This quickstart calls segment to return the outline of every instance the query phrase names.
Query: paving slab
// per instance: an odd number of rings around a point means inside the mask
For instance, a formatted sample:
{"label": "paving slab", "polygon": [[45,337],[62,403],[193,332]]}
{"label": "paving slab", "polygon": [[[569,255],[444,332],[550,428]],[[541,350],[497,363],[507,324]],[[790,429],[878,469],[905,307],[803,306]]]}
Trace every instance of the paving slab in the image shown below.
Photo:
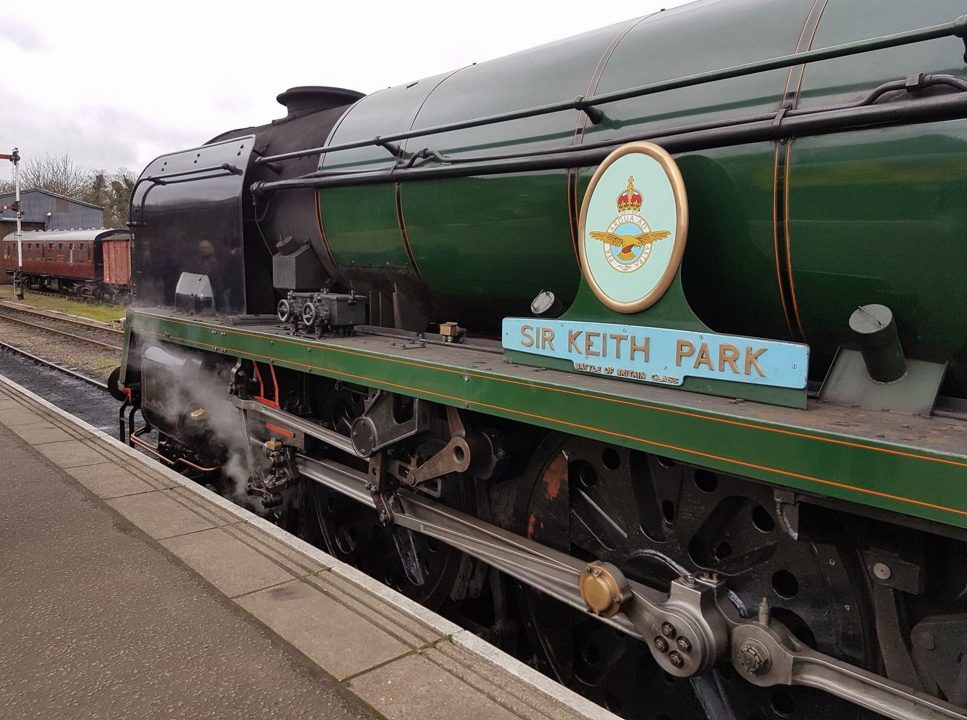
{"label": "paving slab", "polygon": [[[148,480],[137,476],[129,470],[122,467],[112,462],[103,462],[98,464],[65,468],[66,471],[97,496],[106,499],[149,492],[159,489],[157,485],[150,484]],[[164,487],[173,487],[172,484]]]}
{"label": "paving slab", "polygon": [[22,406],[15,405],[10,407],[0,408],[0,424],[9,427],[21,425],[39,424],[45,420],[42,416],[24,409]]}
{"label": "paving slab", "polygon": [[464,720],[512,720],[521,716],[504,706],[495,698],[464,682],[432,660],[441,653],[433,648],[420,653],[411,655],[353,679],[349,684],[350,688],[378,711],[397,720],[454,720],[453,697],[462,698],[459,717]]}
{"label": "paving slab", "polygon": [[292,579],[292,571],[231,534],[224,528],[213,528],[204,531],[178,536],[161,541],[162,545],[230,597],[241,595],[284,583]]}
{"label": "paving slab", "polygon": [[[228,511],[223,506],[209,502],[192,489],[183,485],[179,485],[163,492],[168,495],[185,508],[203,517],[216,526],[232,524],[246,521],[246,517],[237,513]],[[239,509],[231,505],[233,510]]]}
{"label": "paving slab", "polygon": [[372,625],[361,615],[302,581],[294,580],[284,584],[237,598],[239,605],[287,640],[331,675],[343,679],[372,668],[409,653],[413,650],[399,639]]}
{"label": "paving slab", "polygon": [[[332,558],[321,553],[308,556],[279,540],[277,536],[268,534],[248,523],[231,525],[225,528],[226,532],[252,548],[265,557],[286,569],[296,577],[300,577],[316,574],[332,566]],[[273,525],[276,530],[280,529]]]}
{"label": "paving slab", "polygon": [[21,720],[77,720],[95,718],[162,720],[281,720],[291,718],[324,718],[335,720],[374,720],[378,716],[365,704],[254,620],[237,611],[227,598],[189,569],[171,561],[160,548],[5,427],[0,427],[0,452],[5,468],[2,482],[5,501],[0,506],[0,547],[4,547],[0,588],[0,717]]}
{"label": "paving slab", "polygon": [[190,509],[171,495],[171,491],[155,491],[141,494],[117,497],[106,502],[145,533],[156,539],[163,539],[216,527],[216,523],[212,519]]}
{"label": "paving slab", "polygon": [[75,439],[61,442],[53,442],[37,445],[37,449],[57,465],[62,468],[99,464],[104,462],[104,456],[84,441]]}
{"label": "paving slab", "polygon": [[16,425],[9,427],[13,432],[32,445],[72,440],[77,438],[67,431],[48,422],[41,422],[39,423],[20,425]]}
{"label": "paving slab", "polygon": [[[23,461],[7,465],[6,479],[16,487],[40,480],[46,488],[71,488],[88,508],[110,518],[111,531],[139,544],[155,565],[128,567],[113,535],[108,542],[87,531],[90,521],[82,512],[42,501],[33,506],[32,527],[59,548],[37,560],[40,544],[32,534],[3,533],[5,518],[0,504],[0,540],[7,556],[41,563],[50,583],[37,585],[29,562],[11,574],[3,567],[6,586],[0,584],[0,716],[22,717],[243,718],[251,717],[400,718],[520,718],[528,720],[617,720],[614,716],[391,589],[82,422],[0,377],[0,455],[6,458],[5,437],[47,470],[39,473]],[[226,618],[260,630],[259,640],[200,614],[201,627],[169,628],[165,622],[196,620],[190,601],[169,596],[180,585],[165,572],[191,578],[193,595],[218,599]],[[8,613],[27,607],[45,607],[43,623],[27,624],[26,637],[11,639],[9,631],[24,621]],[[75,591],[75,575],[98,590],[96,612],[90,612]],[[198,658],[218,679],[205,678],[197,691],[187,675]],[[280,704],[270,687],[280,672],[295,681]],[[28,687],[13,657],[39,652],[24,669],[39,679]],[[98,542],[101,553],[49,530],[49,526]],[[28,439],[33,429],[50,435],[33,447],[8,430],[17,430]],[[80,670],[67,663],[80,649],[85,663],[76,685],[69,679]],[[128,634],[129,608],[149,626]],[[299,686],[305,668],[320,685]],[[110,654],[89,644],[115,641]],[[248,673],[262,672],[266,683],[250,682]],[[280,648],[294,668],[270,654]],[[8,602],[12,586],[25,598]],[[146,609],[137,604],[146,597],[156,604]],[[58,623],[57,615],[69,609],[73,614]]]}

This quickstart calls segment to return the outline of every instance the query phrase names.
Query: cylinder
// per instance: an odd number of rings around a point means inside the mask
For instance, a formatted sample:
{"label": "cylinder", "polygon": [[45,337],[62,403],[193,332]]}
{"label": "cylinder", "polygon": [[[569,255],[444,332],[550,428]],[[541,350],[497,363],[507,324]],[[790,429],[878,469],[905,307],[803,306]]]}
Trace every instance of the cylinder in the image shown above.
{"label": "cylinder", "polygon": [[892,311],[886,306],[878,304],[870,304],[859,307],[852,314],[849,320],[851,335],[858,345],[864,359],[868,373],[874,381],[882,383],[894,382],[905,375],[907,366],[899,338],[897,328]]}

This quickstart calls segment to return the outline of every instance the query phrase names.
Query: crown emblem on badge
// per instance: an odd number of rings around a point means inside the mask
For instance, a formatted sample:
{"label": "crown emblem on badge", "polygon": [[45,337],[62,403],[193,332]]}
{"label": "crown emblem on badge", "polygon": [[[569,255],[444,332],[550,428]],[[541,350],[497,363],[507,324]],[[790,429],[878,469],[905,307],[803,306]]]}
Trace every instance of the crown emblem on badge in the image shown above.
{"label": "crown emblem on badge", "polygon": [[626,191],[620,194],[617,199],[617,207],[620,212],[632,211],[637,212],[641,209],[643,202],[643,198],[641,194],[635,187],[633,177],[629,177]]}
{"label": "crown emblem on badge", "polygon": [[[651,245],[655,242],[669,237],[671,233],[665,230],[653,231],[643,217],[638,214],[643,204],[643,194],[636,189],[633,175],[628,180],[626,191],[619,194],[616,202],[619,214],[606,231],[589,231],[589,237],[604,242],[606,260],[614,269],[624,273],[638,270],[645,264],[651,252]],[[612,248],[619,249],[616,253]],[[626,232],[619,232],[622,228]],[[628,234],[628,230],[635,231]]]}

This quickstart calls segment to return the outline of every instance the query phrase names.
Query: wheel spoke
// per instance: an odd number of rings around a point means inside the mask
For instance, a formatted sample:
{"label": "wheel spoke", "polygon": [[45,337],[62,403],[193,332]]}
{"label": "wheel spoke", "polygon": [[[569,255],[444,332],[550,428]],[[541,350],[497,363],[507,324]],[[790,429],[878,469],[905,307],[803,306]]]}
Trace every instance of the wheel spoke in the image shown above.
{"label": "wheel spoke", "polygon": [[[614,563],[631,579],[661,588],[683,572],[716,571],[727,577],[728,597],[742,616],[751,617],[763,595],[769,599],[775,617],[787,625],[809,646],[861,665],[865,662],[869,628],[853,609],[861,605],[864,589],[854,584],[844,560],[834,547],[796,540],[782,532],[771,511],[771,489],[756,483],[578,439],[558,438],[539,447],[520,496],[524,501],[518,511],[522,528],[534,539],[581,557]],[[645,644],[617,634],[599,622],[524,588],[526,621],[545,668],[560,680],[624,717],[651,720],[726,718],[781,720],[827,716],[852,720],[868,717],[865,711],[823,693],[804,688],[757,688],[724,667],[691,681],[671,679],[662,672]],[[567,478],[561,478],[561,457],[567,458]]]}

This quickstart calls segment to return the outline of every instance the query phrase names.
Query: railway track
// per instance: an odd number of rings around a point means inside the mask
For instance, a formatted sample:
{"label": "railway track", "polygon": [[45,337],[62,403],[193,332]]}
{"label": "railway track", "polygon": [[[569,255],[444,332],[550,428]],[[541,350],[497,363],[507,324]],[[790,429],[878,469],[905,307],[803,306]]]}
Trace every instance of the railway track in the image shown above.
{"label": "railway track", "polygon": [[75,318],[63,314],[23,307],[12,303],[0,302],[0,320],[12,322],[43,331],[79,340],[87,344],[98,346],[113,350],[120,350],[123,337],[123,331],[101,324]]}
{"label": "railway track", "polygon": [[75,318],[62,314],[27,308],[7,302],[0,302],[0,349],[19,354],[35,362],[40,363],[102,389],[106,389],[105,378],[118,363],[124,331],[96,323]]}
{"label": "railway track", "polygon": [[104,382],[90,377],[70,368],[51,361],[47,360],[8,343],[0,341],[0,350],[13,353],[39,364],[70,376],[83,382],[106,392],[109,386]]}

